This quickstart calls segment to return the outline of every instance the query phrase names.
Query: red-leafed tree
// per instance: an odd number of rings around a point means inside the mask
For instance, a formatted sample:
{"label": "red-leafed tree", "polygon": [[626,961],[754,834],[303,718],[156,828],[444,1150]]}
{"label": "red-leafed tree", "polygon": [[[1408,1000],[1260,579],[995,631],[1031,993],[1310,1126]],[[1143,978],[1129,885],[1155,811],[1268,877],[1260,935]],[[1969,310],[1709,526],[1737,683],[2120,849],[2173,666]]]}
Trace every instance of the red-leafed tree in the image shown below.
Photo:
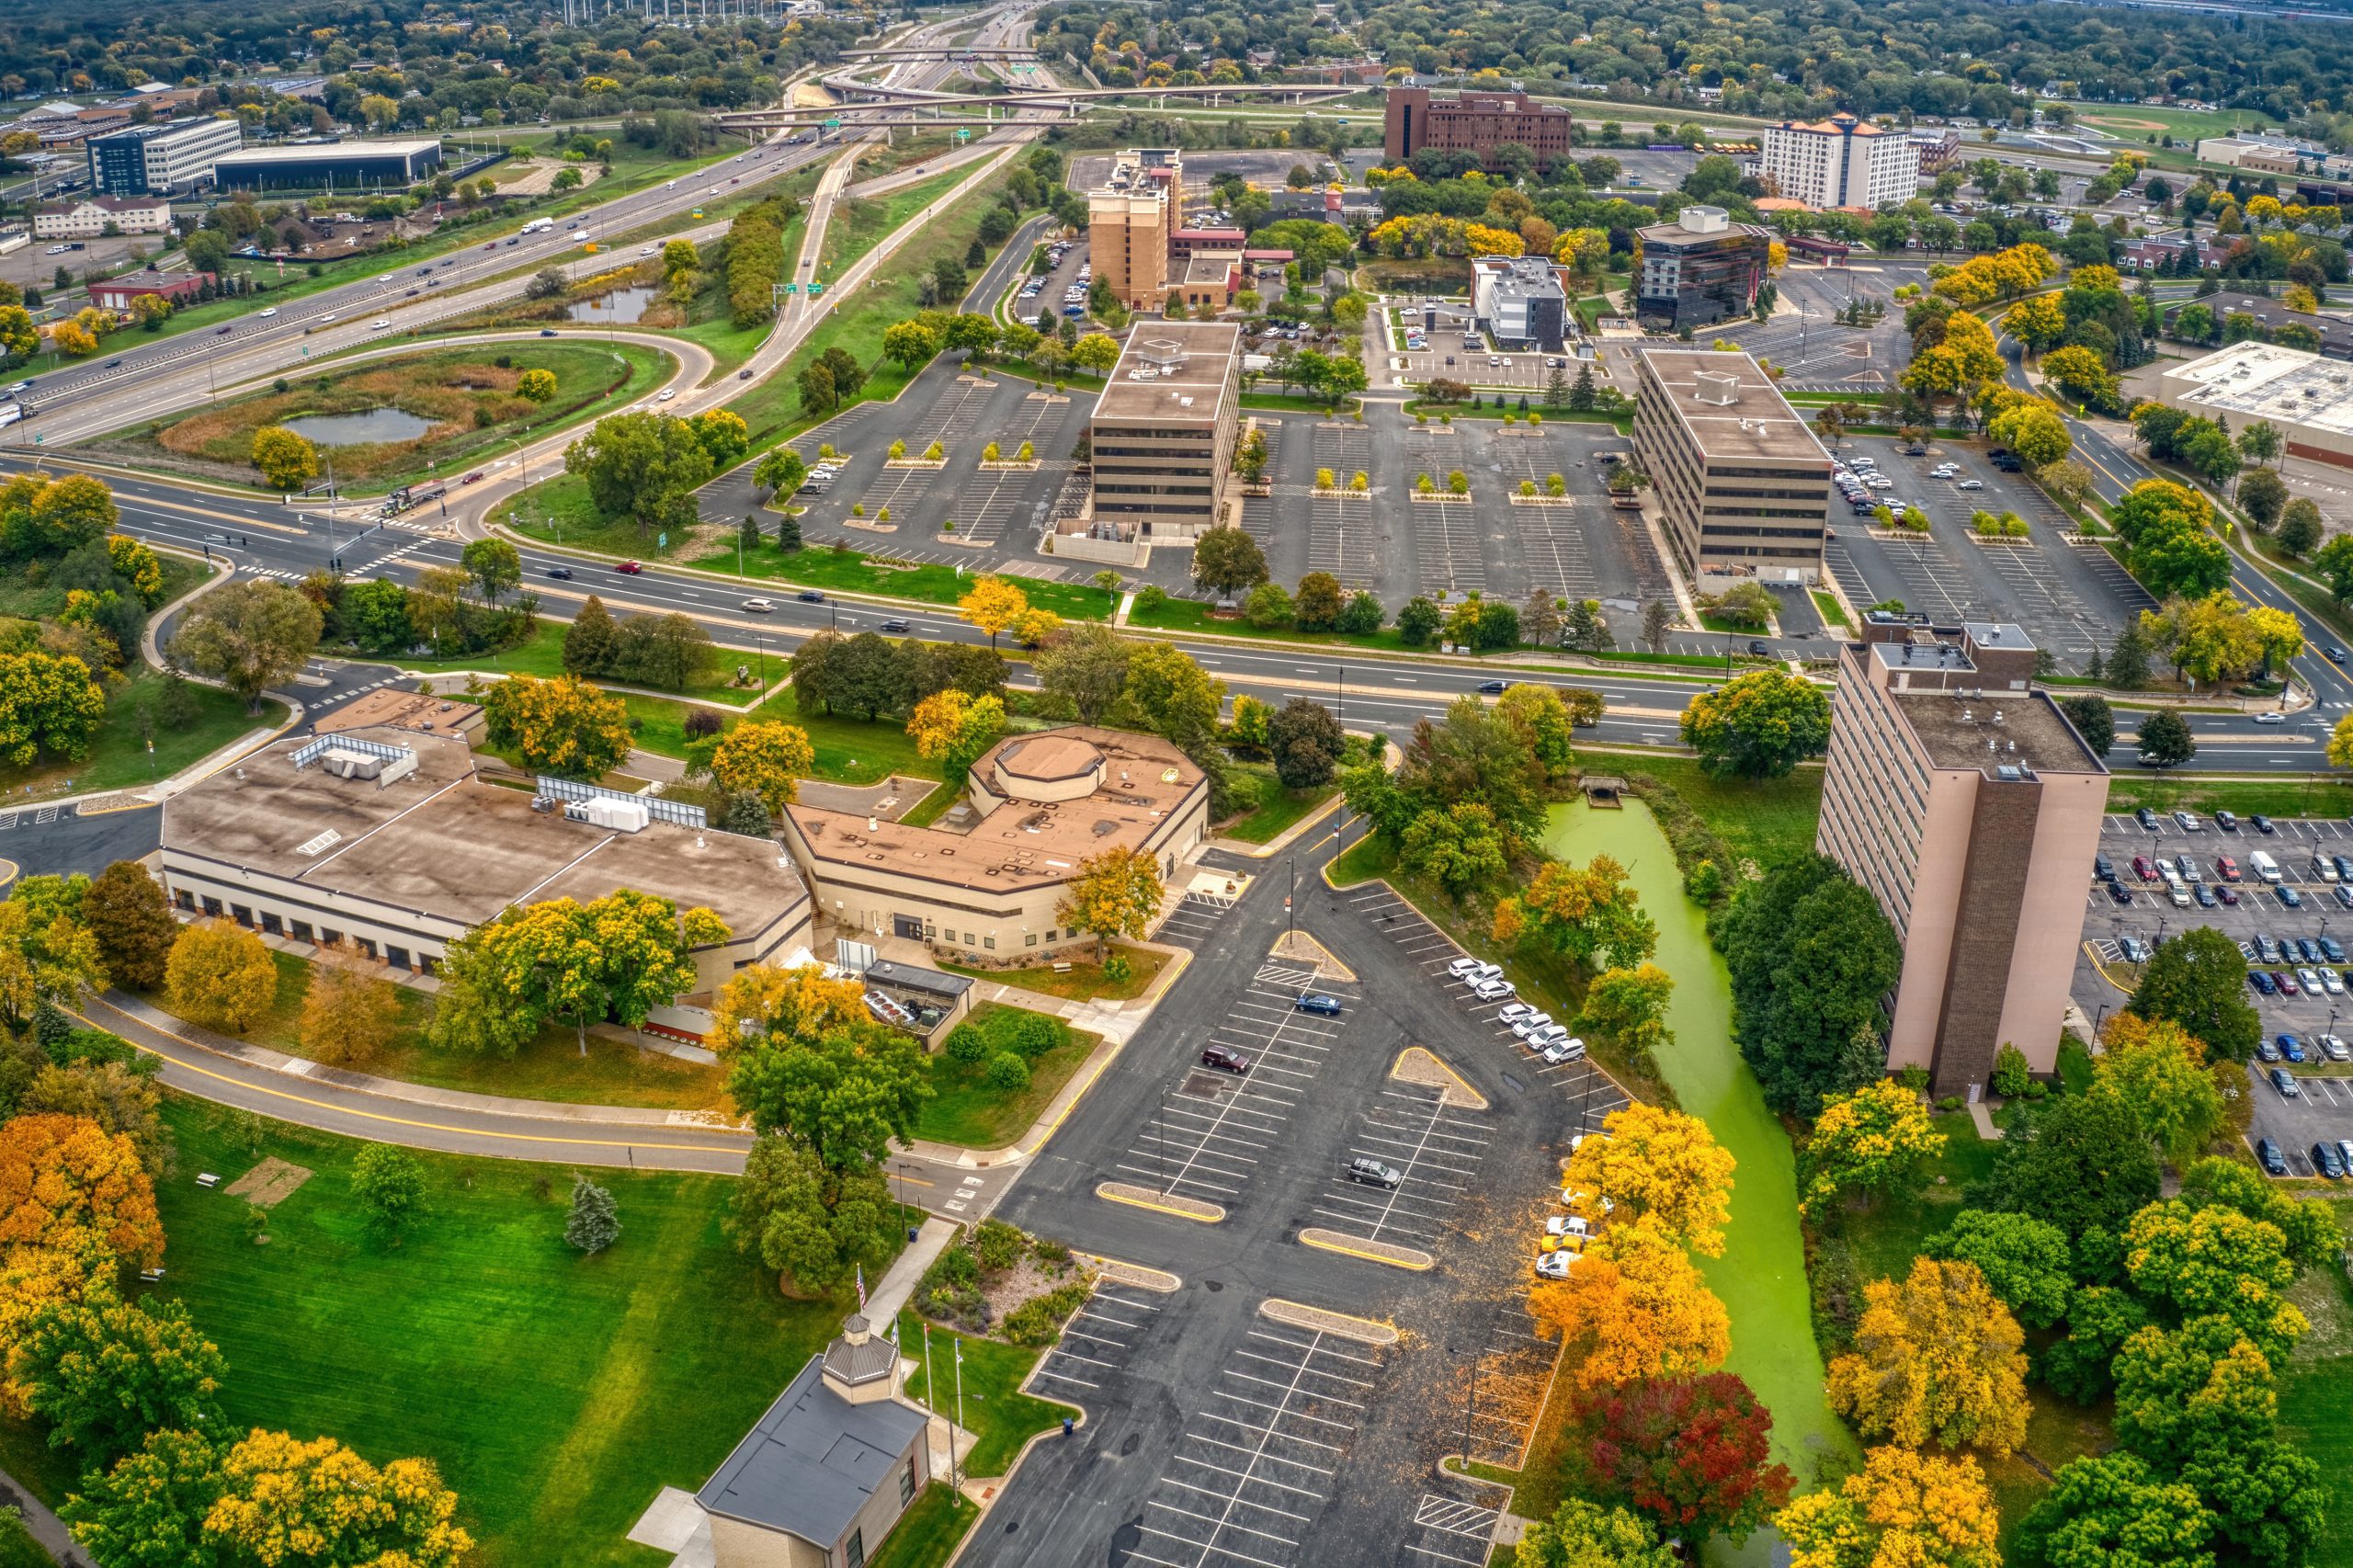
{"label": "red-leafed tree", "polygon": [[1603,1504],[1622,1503],[1657,1520],[1664,1529],[1688,1539],[1721,1531],[1738,1541],[1787,1503],[1794,1483],[1786,1466],[1769,1460],[1770,1414],[1737,1374],[1717,1372],[1657,1377],[1583,1390],[1573,1406],[1566,1465],[1574,1487]]}

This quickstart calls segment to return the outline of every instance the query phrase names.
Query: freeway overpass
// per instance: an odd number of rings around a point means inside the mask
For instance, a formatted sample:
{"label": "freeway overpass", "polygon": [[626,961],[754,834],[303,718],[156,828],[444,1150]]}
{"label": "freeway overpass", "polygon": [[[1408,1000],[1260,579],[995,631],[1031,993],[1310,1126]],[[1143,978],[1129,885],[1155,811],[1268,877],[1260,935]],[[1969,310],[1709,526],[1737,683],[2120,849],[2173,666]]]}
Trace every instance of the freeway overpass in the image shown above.
{"label": "freeway overpass", "polygon": [[[1065,104],[1074,109],[1082,103],[1135,99],[1162,104],[1170,97],[1190,97],[1216,103],[1225,99],[1258,98],[1294,104],[1318,103],[1353,95],[1358,87],[1325,84],[1248,84],[1149,88],[1046,88],[992,94],[962,94],[926,89],[883,88],[845,76],[827,77],[823,85],[851,101],[843,106],[851,108]],[[710,117],[712,124],[737,131],[767,130],[808,123],[809,111],[780,108],[724,113]]]}

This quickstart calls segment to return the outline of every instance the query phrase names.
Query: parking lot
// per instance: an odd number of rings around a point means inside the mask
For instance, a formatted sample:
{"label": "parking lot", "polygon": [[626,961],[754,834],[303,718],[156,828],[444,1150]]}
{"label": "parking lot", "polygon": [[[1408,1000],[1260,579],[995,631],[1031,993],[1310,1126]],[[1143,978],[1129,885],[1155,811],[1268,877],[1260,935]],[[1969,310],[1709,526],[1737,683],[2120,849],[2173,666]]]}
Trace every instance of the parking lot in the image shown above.
{"label": "parking lot", "polygon": [[[1853,264],[1831,267],[1798,264],[1787,267],[1775,278],[1780,305],[1767,322],[1732,321],[1697,331],[1703,341],[1722,336],[1753,355],[1768,358],[1785,374],[1785,390],[1883,392],[1908,359],[1908,342],[1903,331],[1904,311],[1893,302],[1893,289],[1903,283],[1926,283],[1926,268],[1910,264],[1859,257]],[[1858,301],[1876,301],[1889,307],[1877,323],[1861,326],[1840,325],[1835,315]]]}
{"label": "parking lot", "polygon": [[[2277,819],[2267,835],[2246,819],[2226,832],[2212,815],[2199,814],[2199,830],[2188,831],[2172,815],[2160,815],[2153,832],[2132,815],[2117,813],[2105,820],[2101,845],[2130,900],[2119,903],[2101,883],[2086,889],[2086,953],[2077,969],[2075,999],[2093,1017],[2123,1006],[2133,972],[2129,942],[2151,944],[2202,925],[2221,931],[2240,945],[2253,972],[2286,977],[2295,993],[2246,991],[2261,1019],[2265,1059],[2249,1063],[2254,1115],[2251,1136],[2274,1138],[2295,1176],[2315,1175],[2310,1151],[2314,1142],[2353,1138],[2353,1060],[2332,1060],[2325,1037],[2353,1038],[2353,996],[2344,959],[2331,959],[2322,943],[2334,941],[2341,953],[2353,935],[2353,915],[2336,892],[2347,883],[2324,878],[2315,857],[2336,872],[2332,856],[2353,858],[2353,824],[2333,819]],[[2188,909],[2177,905],[2165,882],[2137,876],[2131,858],[2175,859],[2187,853],[2199,872]],[[2259,849],[2277,860],[2280,882],[2268,885],[2253,870],[2250,857]],[[2275,1067],[2288,1074],[2299,1092],[2283,1097],[2268,1078]],[[2276,1037],[2293,1036],[2305,1062],[2287,1061]],[[2242,880],[2227,881],[2216,863],[2222,856],[2233,860]],[[2263,945],[2313,943],[2310,956],[2301,951]],[[2197,894],[2200,887],[2215,900],[2210,907]]]}
{"label": "parking lot", "polygon": [[[1861,607],[1893,599],[1942,620],[1991,619],[2018,624],[2067,671],[2082,671],[2095,647],[2105,652],[2123,626],[2154,602],[2103,549],[2067,543],[2065,517],[2024,477],[1996,469],[1982,448],[1931,442],[1925,456],[1904,456],[1893,437],[1856,437],[1841,443],[1838,456],[1870,458],[1894,486],[1871,495],[1896,512],[1915,505],[1931,518],[1927,537],[1874,537],[1874,520],[1854,515],[1835,500],[1825,562],[1850,602]],[[2028,522],[2027,543],[1980,544],[1972,537],[1968,520],[1978,510],[2015,512]],[[1932,479],[1929,470],[1949,461],[1960,471],[1950,479]]]}
{"label": "parking lot", "polygon": [[[1090,253],[1087,241],[1082,236],[1065,245],[1060,260],[1040,279],[1024,275],[1017,287],[1026,290],[1031,282],[1040,283],[1036,291],[1024,296],[1017,294],[1007,303],[1012,314],[1039,327],[1040,331],[1058,332],[1064,317],[1065,291],[1079,284],[1080,274],[1089,266]],[[1083,331],[1089,328],[1084,314],[1078,317]]]}

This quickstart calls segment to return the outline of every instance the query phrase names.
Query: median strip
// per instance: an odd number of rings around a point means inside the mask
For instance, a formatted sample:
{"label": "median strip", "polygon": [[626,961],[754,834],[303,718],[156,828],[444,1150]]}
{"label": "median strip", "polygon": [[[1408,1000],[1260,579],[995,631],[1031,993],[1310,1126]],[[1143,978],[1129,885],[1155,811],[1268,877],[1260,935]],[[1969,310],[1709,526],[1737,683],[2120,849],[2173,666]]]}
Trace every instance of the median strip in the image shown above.
{"label": "median strip", "polygon": [[1100,1279],[1160,1293],[1172,1293],[1180,1289],[1183,1282],[1179,1276],[1167,1271],[1110,1258],[1098,1255],[1082,1253],[1077,1256]]}
{"label": "median strip", "polygon": [[1395,1080],[1439,1088],[1442,1106],[1473,1109],[1487,1109],[1488,1100],[1427,1048],[1412,1046],[1401,1052],[1393,1065],[1390,1076]]}
{"label": "median strip", "polygon": [[1126,1183],[1108,1182],[1099,1185],[1096,1190],[1097,1197],[1106,1200],[1159,1211],[1203,1223],[1220,1223],[1226,1216],[1226,1210],[1221,1205]]}
{"label": "median strip", "polygon": [[1301,1244],[1321,1250],[1360,1258],[1414,1271],[1427,1270],[1435,1263],[1432,1255],[1418,1249],[1311,1226],[1299,1233]]}
{"label": "median strip", "polygon": [[1392,1324],[1318,1308],[1280,1298],[1268,1298],[1259,1303],[1259,1313],[1269,1320],[1313,1332],[1330,1334],[1369,1345],[1388,1346],[1398,1343],[1401,1333]]}

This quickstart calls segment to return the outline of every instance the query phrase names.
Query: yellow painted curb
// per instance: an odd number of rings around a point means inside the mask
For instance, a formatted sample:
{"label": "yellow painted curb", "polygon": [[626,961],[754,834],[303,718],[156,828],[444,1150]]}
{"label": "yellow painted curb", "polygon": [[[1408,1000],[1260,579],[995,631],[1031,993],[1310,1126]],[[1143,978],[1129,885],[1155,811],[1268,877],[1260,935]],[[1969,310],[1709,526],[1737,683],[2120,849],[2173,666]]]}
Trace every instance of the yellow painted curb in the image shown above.
{"label": "yellow painted curb", "polygon": [[1397,1344],[1402,1335],[1392,1324],[1323,1309],[1280,1298],[1268,1298],[1259,1303],[1259,1314],[1272,1321],[1312,1331],[1330,1333],[1368,1344],[1386,1346]]}
{"label": "yellow painted curb", "polygon": [[1356,983],[1360,977],[1315,938],[1303,931],[1290,929],[1279,936],[1270,950],[1269,957],[1310,963],[1319,974],[1348,983]]}
{"label": "yellow painted curb", "polygon": [[1165,1270],[1088,1253],[1079,1253],[1103,1279],[1160,1293],[1172,1293],[1182,1287],[1181,1277]]}
{"label": "yellow painted curb", "polygon": [[1322,1250],[1415,1271],[1425,1271],[1433,1266],[1434,1258],[1428,1254],[1416,1249],[1349,1236],[1342,1233],[1313,1227],[1301,1230],[1298,1238],[1302,1244]]}
{"label": "yellow painted curb", "polygon": [[0,888],[5,888],[16,879],[20,869],[17,863],[11,860],[0,859]]}
{"label": "yellow painted curb", "polygon": [[1106,1200],[1162,1212],[1201,1223],[1221,1223],[1227,1215],[1224,1207],[1206,1201],[1161,1193],[1154,1189],[1118,1182],[1098,1184],[1096,1196]]}
{"label": "yellow painted curb", "polygon": [[1490,1102],[1427,1047],[1412,1046],[1400,1052],[1389,1076],[1393,1080],[1440,1087],[1442,1104],[1473,1109],[1486,1109]]}
{"label": "yellow painted curb", "polygon": [[2138,987],[2123,983],[2109,973],[2096,947],[2091,941],[2086,941],[2083,945],[2086,954],[2097,972],[2111,985],[2129,995],[2134,994]]}
{"label": "yellow painted curb", "polygon": [[78,807],[74,813],[78,817],[92,817],[122,812],[153,809],[156,803],[125,796],[119,803],[91,810],[87,806]]}

